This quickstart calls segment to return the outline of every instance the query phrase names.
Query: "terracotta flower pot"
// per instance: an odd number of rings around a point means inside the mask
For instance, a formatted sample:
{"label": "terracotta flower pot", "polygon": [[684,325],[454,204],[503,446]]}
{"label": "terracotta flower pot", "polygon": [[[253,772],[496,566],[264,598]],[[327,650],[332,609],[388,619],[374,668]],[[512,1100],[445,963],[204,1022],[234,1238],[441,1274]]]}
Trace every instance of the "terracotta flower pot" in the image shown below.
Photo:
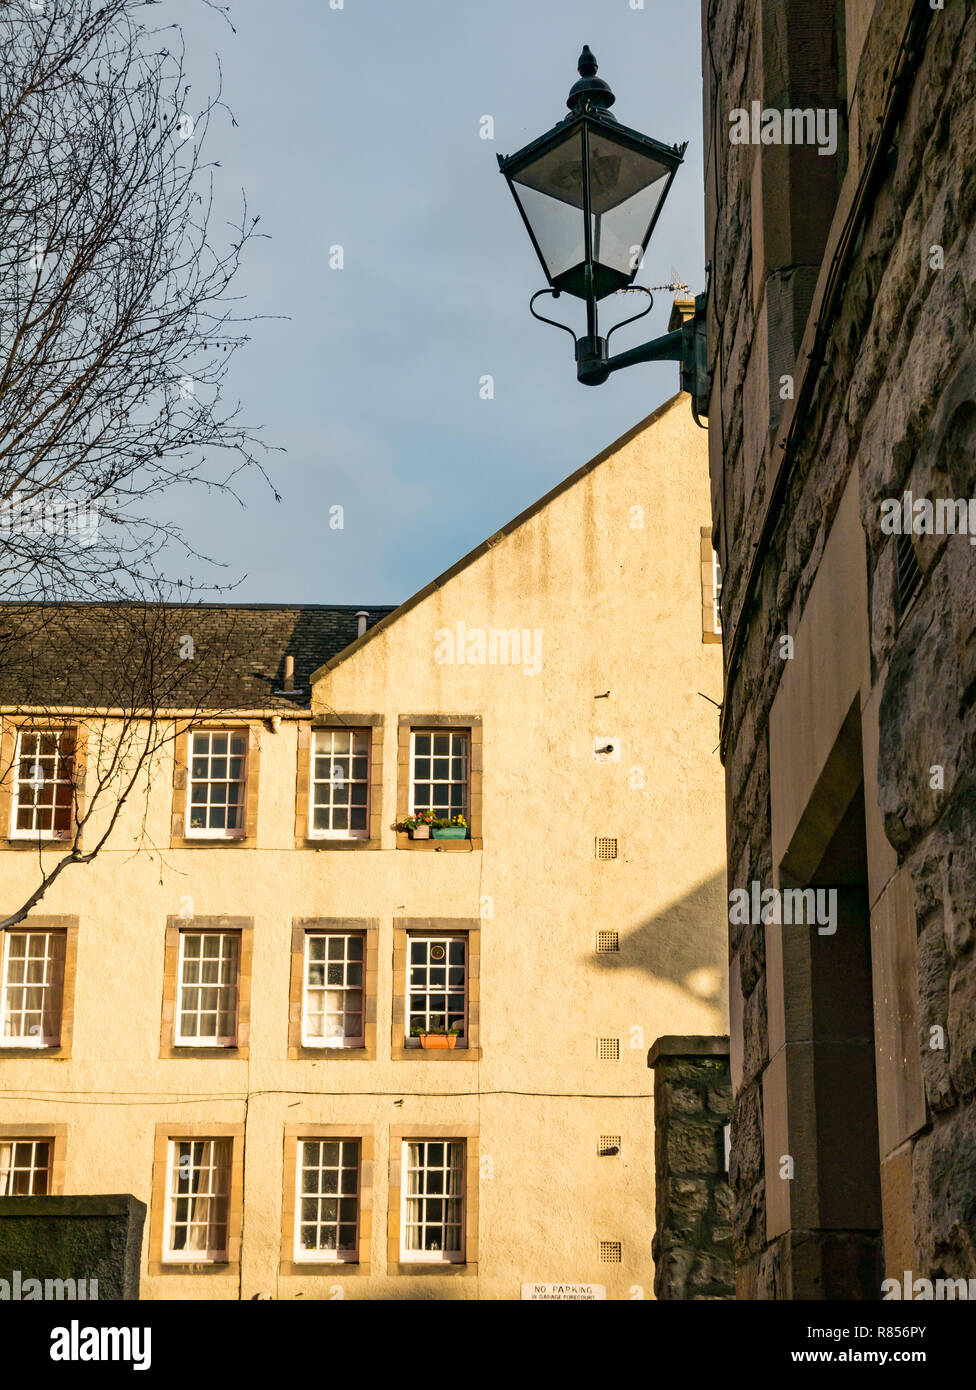
{"label": "terracotta flower pot", "polygon": [[421,1048],[431,1050],[451,1050],[455,1048],[457,1040],[457,1034],[424,1033],[419,1035]]}

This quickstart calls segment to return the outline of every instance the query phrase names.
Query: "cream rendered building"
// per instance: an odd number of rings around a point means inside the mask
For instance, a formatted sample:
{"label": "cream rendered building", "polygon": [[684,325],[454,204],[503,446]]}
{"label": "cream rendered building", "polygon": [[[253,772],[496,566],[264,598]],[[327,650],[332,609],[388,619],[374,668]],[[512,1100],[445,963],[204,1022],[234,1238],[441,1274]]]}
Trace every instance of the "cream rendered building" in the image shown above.
{"label": "cream rendered building", "polygon": [[[706,442],[678,395],[433,583],[357,637],[354,610],[240,610],[265,628],[263,678],[244,662],[220,712],[168,747],[145,795],[132,796],[106,848],[90,866],[69,868],[24,922],[5,931],[0,1062],[0,1190],[132,1193],[149,1205],[141,1285],[145,1298],[518,1298],[524,1282],[601,1284],[613,1300],[653,1295],[654,1127],[647,1051],[658,1035],[726,1032],[726,918],[723,785],[713,704],[721,689],[721,649],[713,635]],[[57,715],[6,706],[0,910],[17,909],[37,880],[36,834],[58,821],[57,771],[44,729],[91,782],[92,734],[64,732],[86,721],[65,693]],[[425,804],[465,814],[468,839],[413,839],[395,826]],[[48,985],[30,995],[24,984],[27,956]],[[241,804],[235,833],[221,826],[226,802]],[[424,1047],[410,1030],[420,1019],[433,1033]]]}

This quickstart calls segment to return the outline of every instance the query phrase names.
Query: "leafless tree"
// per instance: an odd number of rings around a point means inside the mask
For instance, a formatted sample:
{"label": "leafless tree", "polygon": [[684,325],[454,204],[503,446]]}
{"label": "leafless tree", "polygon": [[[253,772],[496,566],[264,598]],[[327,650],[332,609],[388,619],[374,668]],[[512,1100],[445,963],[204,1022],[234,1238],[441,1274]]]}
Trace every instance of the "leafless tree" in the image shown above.
{"label": "leafless tree", "polygon": [[209,126],[223,107],[219,92],[199,108],[191,104],[180,26],[156,24],[168,7],[150,0],[8,0],[0,5],[0,600],[159,596],[192,553],[167,514],[163,495],[188,483],[229,490],[239,469],[262,466],[259,433],[240,420],[240,405],[224,402],[225,379],[233,353],[246,341],[245,320],[231,291],[242,253],[258,225],[243,200],[239,220],[219,247],[211,234],[213,167],[203,157]]}
{"label": "leafless tree", "polygon": [[[69,749],[70,832],[45,848],[38,836],[36,887],[0,927],[21,920],[69,866],[90,862],[106,842],[130,796],[148,796],[154,769],[177,729],[209,713],[220,695],[222,643],[211,643],[204,675],[180,657],[180,635],[194,632],[192,613],[182,617],[182,600],[214,585],[207,557],[193,550],[172,520],[171,493],[189,484],[232,493],[240,469],[263,469],[264,444],[225,395],[229,362],[248,336],[233,281],[257,225],[242,196],[239,218],[218,237],[213,234],[213,166],[204,155],[208,132],[218,115],[232,121],[218,91],[201,105],[191,102],[182,34],[167,0],[0,0],[0,686],[0,703],[20,728],[74,729],[87,748],[85,769]],[[111,652],[86,653],[85,603],[98,602]],[[25,773],[8,737],[0,791]],[[32,755],[39,787],[49,775],[48,752],[35,745]],[[91,711],[66,722],[65,709],[83,704]],[[75,690],[62,689],[65,670],[75,673]]]}

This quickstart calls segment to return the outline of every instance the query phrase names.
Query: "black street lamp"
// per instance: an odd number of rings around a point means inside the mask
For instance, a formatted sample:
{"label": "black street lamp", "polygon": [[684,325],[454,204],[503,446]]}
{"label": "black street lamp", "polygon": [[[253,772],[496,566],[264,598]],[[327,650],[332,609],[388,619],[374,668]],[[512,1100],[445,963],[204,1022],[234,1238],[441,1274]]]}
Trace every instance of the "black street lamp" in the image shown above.
{"label": "black street lamp", "polygon": [[[673,360],[683,362],[682,384],[703,399],[705,383],[697,381],[696,363],[704,373],[704,326],[696,299],[696,316],[681,328],[639,348],[609,357],[608,340],[598,334],[598,302],[614,292],[633,290],[650,295],[649,289],[632,284],[687,145],[668,146],[619,124],[608,109],[616,99],[608,84],[597,76],[597,62],[585,45],[578,64],[579,77],[566,100],[571,114],[543,136],[499,162],[543,268],[549,287],[533,296],[529,310],[544,322],[556,324],[536,312],[533,305],[540,294],[568,294],[586,302],[587,330],[580,339],[565,325],[556,323],[574,336],[578,379],[591,386],[604,382],[611,372],[640,361]],[[704,399],[695,402],[699,413],[705,414]]]}

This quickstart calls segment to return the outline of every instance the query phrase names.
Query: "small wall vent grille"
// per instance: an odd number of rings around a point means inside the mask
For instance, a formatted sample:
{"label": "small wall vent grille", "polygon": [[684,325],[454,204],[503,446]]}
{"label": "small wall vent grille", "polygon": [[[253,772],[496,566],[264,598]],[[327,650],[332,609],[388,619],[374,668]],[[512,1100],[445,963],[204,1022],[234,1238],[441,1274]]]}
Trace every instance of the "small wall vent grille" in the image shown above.
{"label": "small wall vent grille", "polygon": [[621,1135],[601,1135],[599,1139],[599,1145],[598,1150],[599,1156],[618,1156],[621,1146]]}
{"label": "small wall vent grille", "polygon": [[595,857],[599,860],[612,860],[618,858],[618,841],[616,837],[597,837],[595,841]]}
{"label": "small wall vent grille", "polygon": [[598,1039],[598,1059],[602,1061],[618,1061],[620,1056],[620,1042],[619,1038],[602,1037]]}
{"label": "small wall vent grille", "polygon": [[619,952],[619,932],[612,930],[597,931],[597,943],[596,948],[598,953],[608,953]]}
{"label": "small wall vent grille", "polygon": [[621,1263],[622,1259],[622,1242],[618,1241],[599,1241],[599,1261],[602,1263]]}

